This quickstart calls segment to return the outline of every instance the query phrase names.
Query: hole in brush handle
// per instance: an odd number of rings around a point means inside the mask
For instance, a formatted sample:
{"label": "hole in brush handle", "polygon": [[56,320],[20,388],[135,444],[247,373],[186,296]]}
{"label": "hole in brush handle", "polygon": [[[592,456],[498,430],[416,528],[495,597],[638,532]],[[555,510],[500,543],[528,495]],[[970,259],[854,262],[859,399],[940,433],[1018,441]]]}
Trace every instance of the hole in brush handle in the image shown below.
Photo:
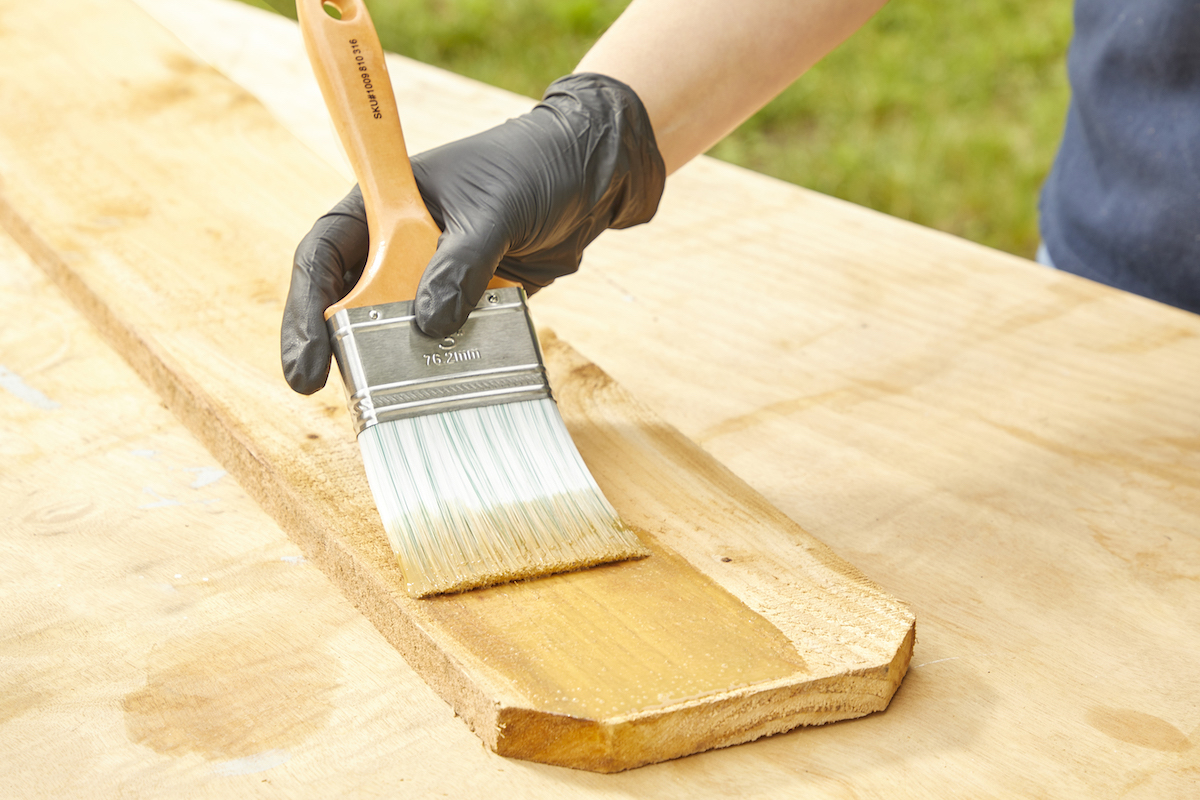
{"label": "hole in brush handle", "polygon": [[332,19],[342,21],[350,21],[356,16],[357,8],[357,3],[353,0],[322,0],[322,7],[326,14]]}

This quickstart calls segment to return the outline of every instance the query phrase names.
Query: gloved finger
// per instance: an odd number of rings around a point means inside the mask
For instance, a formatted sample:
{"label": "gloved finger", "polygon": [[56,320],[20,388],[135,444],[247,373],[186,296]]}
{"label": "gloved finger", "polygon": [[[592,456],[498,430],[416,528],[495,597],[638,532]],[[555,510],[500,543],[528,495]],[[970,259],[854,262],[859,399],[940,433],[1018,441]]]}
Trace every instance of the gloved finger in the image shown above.
{"label": "gloved finger", "polygon": [[345,296],[358,280],[365,265],[369,242],[361,195],[356,187],[351,193],[317,221],[298,246],[294,257],[292,275],[281,327],[281,357],[284,375],[290,386],[299,393],[311,394],[325,385],[330,367],[331,347],[324,319],[325,309]]}
{"label": "gloved finger", "polygon": [[473,230],[452,229],[444,233],[439,240],[438,249],[426,268],[419,284],[414,306],[417,327],[426,335],[437,337],[449,336],[460,328],[483,294],[508,246],[504,238],[495,233],[497,227],[484,225]]}

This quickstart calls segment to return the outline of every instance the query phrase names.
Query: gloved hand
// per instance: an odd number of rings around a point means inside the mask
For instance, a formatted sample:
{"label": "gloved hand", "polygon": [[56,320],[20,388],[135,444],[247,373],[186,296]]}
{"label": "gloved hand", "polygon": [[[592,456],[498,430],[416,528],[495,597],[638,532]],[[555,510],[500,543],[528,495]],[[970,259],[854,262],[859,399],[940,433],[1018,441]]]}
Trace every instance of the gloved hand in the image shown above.
{"label": "gloved hand", "polygon": [[[458,329],[479,300],[493,274],[522,283],[530,294],[578,268],[584,248],[606,228],[622,228],[648,221],[655,213],[665,182],[665,168],[644,106],[629,87],[606,76],[578,73],[555,81],[533,111],[487,131],[412,157],[413,170],[424,201],[442,231],[437,250],[421,279],[415,304],[416,322],[422,333],[441,338]],[[297,247],[282,327],[281,348],[284,373],[293,390],[309,395],[326,384],[332,351],[323,315],[325,309],[346,295],[362,275],[368,249],[365,209],[358,187],[318,221]]]}

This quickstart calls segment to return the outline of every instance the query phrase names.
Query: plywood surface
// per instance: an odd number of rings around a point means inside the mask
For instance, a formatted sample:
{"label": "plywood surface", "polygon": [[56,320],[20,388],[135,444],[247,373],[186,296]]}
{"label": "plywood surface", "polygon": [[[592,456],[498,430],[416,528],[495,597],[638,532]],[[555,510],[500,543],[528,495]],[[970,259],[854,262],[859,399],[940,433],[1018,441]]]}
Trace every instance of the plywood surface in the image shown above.
{"label": "plywood surface", "polygon": [[[412,767],[448,746],[479,757],[474,737],[200,444],[196,441],[6,235],[0,235],[0,306],[8,323],[0,329],[4,390],[0,391],[0,736],[0,797],[253,796],[257,792],[335,796],[361,787],[411,784],[416,792],[432,791],[439,777]],[[406,763],[376,785],[380,759]],[[364,750],[367,739],[387,744]]]}
{"label": "plywood surface", "polygon": [[[70,7],[77,27],[58,34],[73,60],[92,68],[54,85],[57,104],[40,103],[46,92],[32,89],[15,103],[28,116],[4,129],[5,187],[0,216],[14,237],[235,475],[490,747],[503,755],[609,772],[750,740],[795,727],[857,717],[885,708],[906,670],[914,637],[912,614],[645,409],[567,346],[547,340],[548,366],[565,418],[598,482],[627,523],[638,529],[654,553],[646,560],[426,601],[410,600],[381,533],[341,402],[295,397],[279,379],[277,328],[292,237],[312,220],[305,200],[328,201],[322,188],[342,180],[278,126],[240,88],[191,58],[136,8],[124,2],[84,2]],[[58,18],[53,9],[24,9],[5,18],[31,50],[14,47],[3,64],[10,86],[34,86],[30,64],[39,32]]]}
{"label": "plywood surface", "polygon": [[[337,631],[322,612],[272,645],[283,661],[333,655],[339,691],[327,695],[334,711],[260,759],[226,766],[248,750],[159,752],[125,737],[120,697],[152,683],[148,654],[188,611],[146,624],[157,636],[128,643],[129,614],[151,617],[152,607],[101,603],[120,569],[63,571],[60,562],[81,545],[17,539],[6,552],[22,594],[0,593],[7,620],[16,596],[45,633],[18,662],[6,632],[5,672],[39,698],[5,708],[3,759],[19,794],[192,795],[285,786],[290,795],[350,793],[473,796],[488,790],[533,796],[744,797],[1004,796],[1189,798],[1196,793],[1200,663],[1198,459],[1200,329],[1192,316],[1038,269],[1034,265],[704,160],[673,178],[659,219],[643,229],[606,235],[591,248],[582,273],[533,298],[536,315],[805,527],[914,607],[923,623],[910,672],[886,713],[604,777],[492,757],[356,613],[357,627]],[[312,143],[326,124],[311,114],[298,38],[288,23],[233,3],[143,3]],[[425,118],[437,117],[446,138],[514,112],[528,102],[404,61]],[[132,496],[153,481],[99,459],[79,478],[61,463],[36,473],[38,485],[94,485],[93,496],[117,497],[118,477],[129,475]],[[271,596],[287,609],[345,602],[311,565],[287,563],[306,588],[273,584]],[[136,554],[173,530],[157,521],[120,544]],[[239,581],[222,597],[223,614],[254,613],[229,601],[258,594]],[[280,712],[260,690],[249,705],[261,720]],[[190,468],[217,463],[194,448],[172,462]],[[435,144],[438,131],[409,123],[410,142]],[[63,668],[43,640],[68,644],[72,660]],[[76,693],[44,674],[87,675]],[[43,306],[45,286],[14,307]],[[178,719],[181,736],[201,736],[204,728]],[[125,417],[155,419],[137,400]],[[210,550],[191,547],[199,575]],[[214,620],[203,618],[182,633],[206,632]],[[232,565],[255,554],[216,554]],[[66,765],[51,757],[61,751],[79,757]],[[22,364],[26,384],[44,385]],[[164,561],[166,577],[186,571]]]}

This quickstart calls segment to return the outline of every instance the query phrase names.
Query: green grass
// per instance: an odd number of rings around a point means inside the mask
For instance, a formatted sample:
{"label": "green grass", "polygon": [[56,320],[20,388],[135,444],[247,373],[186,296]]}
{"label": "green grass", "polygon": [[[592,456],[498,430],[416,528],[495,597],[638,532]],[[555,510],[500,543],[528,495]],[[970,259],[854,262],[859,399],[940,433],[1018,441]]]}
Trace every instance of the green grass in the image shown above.
{"label": "green grass", "polygon": [[[1071,30],[1070,0],[992,0],[983,4],[926,0],[894,0],[851,39],[710,152],[713,156],[829,194],[1020,255],[1031,256],[1037,245],[1036,207],[1038,190],[1054,156],[1068,98],[1064,58]],[[514,91],[537,97],[550,81],[568,72],[626,4],[614,0],[378,0],[368,2],[385,48]],[[295,16],[291,0],[248,0]]]}

